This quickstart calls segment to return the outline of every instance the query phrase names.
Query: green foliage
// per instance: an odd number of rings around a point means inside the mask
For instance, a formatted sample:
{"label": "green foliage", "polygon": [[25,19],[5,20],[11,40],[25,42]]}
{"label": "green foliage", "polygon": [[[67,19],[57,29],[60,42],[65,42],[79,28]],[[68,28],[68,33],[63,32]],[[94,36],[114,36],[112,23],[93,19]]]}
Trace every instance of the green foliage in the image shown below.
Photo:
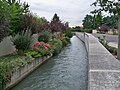
{"label": "green foliage", "polygon": [[29,11],[29,5],[25,3],[21,4],[21,3],[15,0],[11,2],[10,1],[8,2],[10,5],[9,9],[10,7],[10,18],[9,22],[10,20],[9,25],[8,34],[13,35],[18,34],[16,33],[20,32],[18,29],[19,23],[20,25],[20,20],[21,16]]}
{"label": "green foliage", "polygon": [[[28,12],[29,7],[28,4],[24,3],[22,4],[19,2],[15,0],[4,0],[0,1],[0,11],[1,15],[0,13],[0,19],[1,17],[4,21],[0,24],[5,25],[5,27],[4,32],[5,30],[7,34],[10,35],[15,35],[17,32],[18,34],[18,32],[17,28],[20,23],[20,19],[21,15],[22,15]],[[5,24],[7,23],[7,27]],[[6,20],[6,23],[5,22]]]}
{"label": "green foliage", "polygon": [[108,51],[114,55],[117,55],[117,48],[109,46],[107,41],[105,40],[105,36],[103,36],[103,38],[98,37],[99,40],[102,44]]}
{"label": "green foliage", "polygon": [[83,21],[83,25],[84,29],[95,29],[99,27],[101,25],[102,21],[102,13],[97,13],[99,14],[92,16],[94,15],[86,15]]}
{"label": "green foliage", "polygon": [[69,29],[64,32],[65,36],[71,38],[73,35],[72,31]]}
{"label": "green foliage", "polygon": [[92,29],[81,29],[80,32],[92,33]]}
{"label": "green foliage", "polygon": [[5,90],[6,86],[7,83],[11,81],[11,76],[12,72],[13,72],[17,69],[32,61],[33,59],[26,56],[11,55],[8,56],[0,57],[0,90]]}
{"label": "green foliage", "polygon": [[52,36],[50,32],[47,30],[45,30],[39,33],[38,41],[41,42],[42,41],[46,43],[50,40]]}
{"label": "green foliage", "polygon": [[120,6],[119,8],[120,5],[119,0],[115,1],[117,0],[97,0],[91,5],[98,6],[100,7],[96,9],[98,10],[95,9],[92,13],[99,13],[103,11],[108,12],[112,14],[120,16]]}
{"label": "green foliage", "polygon": [[117,29],[118,27],[118,17],[113,15],[111,16],[107,16],[103,18],[103,23],[106,23],[110,28]]}
{"label": "green foliage", "polygon": [[1,90],[5,90],[6,85],[7,81],[6,77],[7,73],[7,72],[9,69],[7,65],[3,63],[0,63],[0,88]]}
{"label": "green foliage", "polygon": [[3,38],[7,36],[7,31],[6,30],[8,29],[9,21],[9,17],[8,19],[9,15],[9,9],[8,5],[6,1],[2,1],[0,0],[0,43],[3,39]]}
{"label": "green foliage", "polygon": [[47,23],[47,19],[46,21],[45,17],[41,17],[40,19],[37,15],[35,17],[35,14],[33,18],[35,19],[35,20],[37,24],[43,24]]}
{"label": "green foliage", "polygon": [[62,47],[65,47],[68,43],[66,39],[61,39],[62,43]]}
{"label": "green foliage", "polygon": [[17,35],[13,37],[12,41],[14,44],[16,48],[16,49],[24,51],[24,50],[28,50],[31,43],[31,37],[32,35],[30,30],[26,30],[26,31],[21,32],[23,33],[18,33]]}
{"label": "green foliage", "polygon": [[51,46],[52,49],[54,50],[53,55],[55,55],[59,54],[62,49],[63,45],[62,46],[62,41],[58,39],[55,39],[49,42]]}
{"label": "green foliage", "polygon": [[42,56],[41,53],[38,52],[33,50],[28,50],[30,51],[27,51],[24,53],[28,56],[30,56],[34,58],[38,58]]}
{"label": "green foliage", "polygon": [[40,53],[42,57],[45,56],[50,56],[52,54],[50,48],[49,50],[45,50],[45,49],[41,47],[40,49],[39,47],[38,53]]}

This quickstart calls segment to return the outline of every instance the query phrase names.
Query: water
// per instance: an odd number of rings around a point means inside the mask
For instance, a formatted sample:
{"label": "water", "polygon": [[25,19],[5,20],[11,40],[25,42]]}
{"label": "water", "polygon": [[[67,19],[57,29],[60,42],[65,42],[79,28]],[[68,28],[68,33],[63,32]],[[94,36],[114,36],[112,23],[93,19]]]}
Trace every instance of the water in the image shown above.
{"label": "water", "polygon": [[87,55],[85,47],[83,43],[75,36],[71,39],[71,44],[66,47],[59,55],[54,57],[49,60],[34,72],[25,79],[12,89],[13,90],[87,90],[87,78],[88,73],[87,66]]}

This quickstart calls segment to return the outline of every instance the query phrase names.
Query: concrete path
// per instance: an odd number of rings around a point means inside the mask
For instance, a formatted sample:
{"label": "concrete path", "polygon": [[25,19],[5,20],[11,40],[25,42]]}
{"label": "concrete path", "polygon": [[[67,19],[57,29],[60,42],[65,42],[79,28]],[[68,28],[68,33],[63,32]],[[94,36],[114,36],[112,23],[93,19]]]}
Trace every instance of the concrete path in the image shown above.
{"label": "concrete path", "polygon": [[99,43],[98,39],[93,36],[94,35],[89,34],[89,90],[120,90],[120,62],[111,55],[113,54],[111,54],[105,49],[103,45],[100,44],[102,43]]}

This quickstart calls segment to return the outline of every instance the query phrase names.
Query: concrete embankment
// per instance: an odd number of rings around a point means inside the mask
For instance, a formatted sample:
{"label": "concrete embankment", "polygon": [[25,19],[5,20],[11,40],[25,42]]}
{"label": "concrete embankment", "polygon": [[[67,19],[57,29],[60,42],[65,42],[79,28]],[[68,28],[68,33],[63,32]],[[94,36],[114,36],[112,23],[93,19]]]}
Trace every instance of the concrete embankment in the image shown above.
{"label": "concrete embankment", "polygon": [[[87,34],[87,35],[89,38],[89,46],[88,44],[89,48],[88,57],[89,58],[88,62],[89,68],[89,73],[88,73],[89,75],[88,84],[89,82],[88,86],[88,90],[120,90],[120,61],[117,60],[103,45],[99,42],[97,38],[96,38],[92,35],[91,34]],[[77,33],[77,35],[80,39],[81,38],[81,34]]]}
{"label": "concrete embankment", "polygon": [[11,80],[7,85],[6,88],[8,90],[10,89],[21,81],[26,77],[32,72],[36,69],[42,64],[50,58],[52,56],[48,56],[46,57],[38,58],[29,63],[24,66],[19,68],[20,69],[17,69],[12,73]]}

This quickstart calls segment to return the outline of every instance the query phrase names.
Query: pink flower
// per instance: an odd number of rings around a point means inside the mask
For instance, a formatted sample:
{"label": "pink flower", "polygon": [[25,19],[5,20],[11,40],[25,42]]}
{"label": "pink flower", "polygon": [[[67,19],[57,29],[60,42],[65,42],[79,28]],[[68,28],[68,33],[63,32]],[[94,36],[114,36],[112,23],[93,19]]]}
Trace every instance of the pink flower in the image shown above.
{"label": "pink flower", "polygon": [[34,44],[34,48],[37,49],[38,49],[38,47],[40,44],[40,42],[38,42]]}
{"label": "pink flower", "polygon": [[47,50],[49,49],[45,46],[43,47]]}

